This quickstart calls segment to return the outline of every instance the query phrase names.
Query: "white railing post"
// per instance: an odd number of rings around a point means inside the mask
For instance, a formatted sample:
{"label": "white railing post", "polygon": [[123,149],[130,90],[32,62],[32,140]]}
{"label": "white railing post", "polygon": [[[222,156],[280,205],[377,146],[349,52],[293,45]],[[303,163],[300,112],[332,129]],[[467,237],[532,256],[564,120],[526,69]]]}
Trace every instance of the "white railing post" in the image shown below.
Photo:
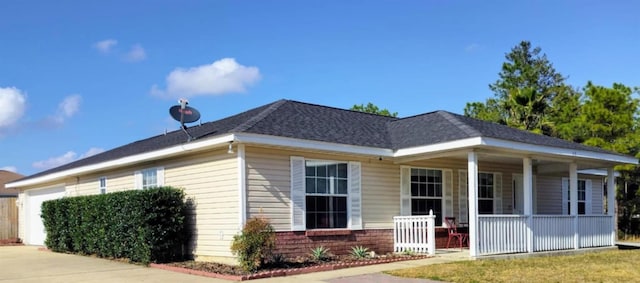
{"label": "white railing post", "polygon": [[[470,151],[468,154],[468,192],[469,220],[469,236],[468,240],[470,255],[473,258],[477,257],[479,253],[479,249],[478,245],[479,241],[478,227],[479,221],[477,204],[478,200],[477,196],[478,184],[478,161],[476,152]],[[482,237],[486,237],[488,236],[483,234]]]}
{"label": "white railing post", "polygon": [[526,245],[528,253],[533,253],[534,249],[534,242],[533,217],[532,219],[533,211],[533,190],[532,163],[532,159],[527,157],[528,158],[523,158],[523,182],[524,204],[524,213],[526,217],[526,223],[527,229],[526,234]]}
{"label": "white railing post", "polygon": [[616,189],[614,169],[609,167],[607,170],[607,215],[611,217],[612,221],[611,230],[611,246],[615,246],[617,238],[616,223],[615,203],[617,188]]}
{"label": "white railing post", "polygon": [[574,249],[579,249],[579,242],[578,219],[578,175],[577,170],[578,168],[577,163],[573,162],[574,163],[570,163],[569,181],[570,210],[570,214],[573,220],[574,244]]}
{"label": "white railing post", "polygon": [[433,214],[433,210],[429,210],[429,215],[427,219],[427,242],[428,248],[427,246],[428,254],[430,255],[434,255],[435,253],[436,246],[435,241],[435,217],[437,217]]}

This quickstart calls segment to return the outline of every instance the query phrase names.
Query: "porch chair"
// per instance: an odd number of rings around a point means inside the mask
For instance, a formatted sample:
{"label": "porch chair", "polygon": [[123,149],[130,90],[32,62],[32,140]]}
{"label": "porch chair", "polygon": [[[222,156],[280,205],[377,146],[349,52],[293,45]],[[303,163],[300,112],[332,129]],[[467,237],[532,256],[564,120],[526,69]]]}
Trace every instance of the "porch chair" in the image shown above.
{"label": "porch chair", "polygon": [[467,242],[468,237],[468,233],[466,233],[458,232],[457,226],[456,219],[455,217],[445,217],[445,221],[447,226],[448,234],[447,250],[449,248],[451,240],[453,239],[458,241],[459,246],[462,251],[463,245],[463,243]]}

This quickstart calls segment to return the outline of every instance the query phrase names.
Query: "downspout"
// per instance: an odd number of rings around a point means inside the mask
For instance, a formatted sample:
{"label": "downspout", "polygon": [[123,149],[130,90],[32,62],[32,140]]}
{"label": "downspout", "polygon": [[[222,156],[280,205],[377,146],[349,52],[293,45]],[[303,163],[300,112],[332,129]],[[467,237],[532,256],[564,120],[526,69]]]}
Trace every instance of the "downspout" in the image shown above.
{"label": "downspout", "polygon": [[246,172],[245,149],[245,144],[238,144],[237,149],[237,156],[238,180],[239,204],[239,231],[241,231],[246,221],[247,215],[247,210],[246,206],[247,202],[246,187]]}

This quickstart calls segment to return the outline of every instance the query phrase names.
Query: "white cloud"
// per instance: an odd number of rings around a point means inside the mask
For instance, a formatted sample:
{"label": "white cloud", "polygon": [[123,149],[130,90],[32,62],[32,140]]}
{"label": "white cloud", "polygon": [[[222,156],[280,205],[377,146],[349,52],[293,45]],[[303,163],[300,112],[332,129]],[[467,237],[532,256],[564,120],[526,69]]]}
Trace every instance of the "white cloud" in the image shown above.
{"label": "white cloud", "polygon": [[69,151],[62,155],[56,157],[52,157],[46,160],[38,161],[32,163],[33,167],[40,170],[45,170],[56,167],[84,158],[104,152],[104,149],[98,148],[90,148],[88,151],[78,157],[77,153],[73,151]]}
{"label": "white cloud", "polygon": [[54,123],[58,124],[62,124],[66,120],[74,115],[78,112],[80,108],[80,104],[82,99],[81,96],[76,94],[77,95],[72,95],[65,97],[63,101],[59,103],[58,107],[57,112],[51,119]]}
{"label": "white cloud", "polygon": [[159,89],[157,85],[153,85],[150,92],[153,95],[167,98],[190,97],[202,95],[220,95],[230,93],[245,92],[247,87],[257,82],[261,78],[258,67],[249,67],[238,64],[234,58],[224,58],[207,65],[203,65],[186,69],[182,68],[178,68],[172,71],[166,78],[166,90]]}
{"label": "white cloud", "polygon": [[26,107],[26,95],[20,90],[14,87],[4,88],[0,87],[0,129],[9,127],[13,125],[24,115]]}
{"label": "white cloud", "polygon": [[101,148],[97,148],[93,147],[86,152],[80,156],[80,159],[88,157],[104,152],[105,150]]}
{"label": "white cloud", "polygon": [[60,166],[61,165],[66,164],[75,160],[76,160],[77,155],[74,151],[69,151],[64,154],[60,156],[54,157],[52,157],[46,160],[41,161],[37,161],[32,164],[33,167],[37,169],[44,170]]}
{"label": "white cloud", "polygon": [[114,46],[117,45],[117,40],[113,39],[107,39],[98,42],[94,44],[94,48],[95,48],[102,53],[109,53]]}
{"label": "white cloud", "polygon": [[479,49],[480,47],[480,45],[476,43],[473,43],[465,47],[465,51],[469,53],[473,52]]}
{"label": "white cloud", "polygon": [[17,173],[17,167],[13,166],[3,166],[5,167],[0,167],[0,171],[1,170]]}
{"label": "white cloud", "polygon": [[129,52],[125,55],[125,59],[128,61],[133,62],[137,62],[146,59],[146,53],[144,49],[140,44],[135,44],[137,45],[133,45]]}

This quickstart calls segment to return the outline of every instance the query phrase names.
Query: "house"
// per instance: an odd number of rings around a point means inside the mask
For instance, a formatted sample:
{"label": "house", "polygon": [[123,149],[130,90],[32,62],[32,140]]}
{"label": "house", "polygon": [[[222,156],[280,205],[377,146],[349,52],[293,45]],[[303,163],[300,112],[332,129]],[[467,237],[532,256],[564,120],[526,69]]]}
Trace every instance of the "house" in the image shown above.
{"label": "house", "polygon": [[[138,141],[12,182],[9,186],[20,190],[19,201],[23,219],[20,223],[20,236],[27,244],[42,245],[45,237],[38,214],[42,201],[61,197],[95,194],[165,185],[181,187],[194,202],[193,219],[196,235],[192,249],[197,260],[223,261],[233,258],[229,248],[232,239],[249,217],[262,216],[269,219],[277,232],[277,252],[289,256],[308,254],[311,248],[323,245],[335,253],[346,253],[352,246],[361,245],[379,253],[394,251],[398,229],[417,229],[419,223],[398,228],[394,223],[394,216],[405,216],[421,221],[429,211],[433,211],[438,246],[442,246],[446,236],[444,217],[455,217],[469,224],[469,256],[476,257],[493,254],[575,249],[615,245],[615,197],[613,169],[618,164],[637,164],[636,158],[555,138],[535,134],[443,111],[437,111],[405,118],[388,117],[287,100],[280,100],[233,116],[189,128],[188,133],[195,138],[191,142],[183,131],[176,131]],[[593,169],[605,170],[607,177],[583,173]]]}
{"label": "house", "polygon": [[12,181],[13,181],[21,178],[25,176],[10,171],[4,170],[0,170],[0,198],[7,198],[12,197],[10,198],[17,197],[19,193],[20,192],[16,189],[11,189],[5,188],[5,184]]}

